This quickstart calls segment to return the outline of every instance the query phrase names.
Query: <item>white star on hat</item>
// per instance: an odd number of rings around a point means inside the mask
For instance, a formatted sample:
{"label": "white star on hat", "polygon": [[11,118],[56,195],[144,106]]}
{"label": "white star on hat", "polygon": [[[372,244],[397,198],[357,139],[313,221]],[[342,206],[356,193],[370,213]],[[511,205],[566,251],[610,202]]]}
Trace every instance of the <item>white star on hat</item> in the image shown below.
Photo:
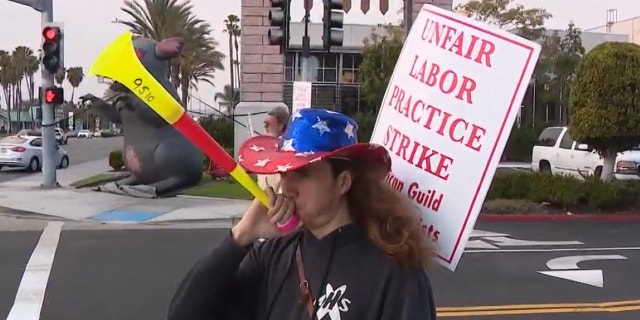
{"label": "white star on hat", "polygon": [[344,131],[350,139],[355,137],[355,126],[353,126],[349,121],[345,127]]}
{"label": "white star on hat", "polygon": [[258,160],[255,164],[256,167],[265,167],[267,163],[271,161],[269,158],[265,158],[267,159],[262,159]]}
{"label": "white star on hat", "polygon": [[295,156],[299,156],[306,157],[306,156],[315,154],[316,153],[312,151],[309,151],[305,152],[299,152],[295,154]]}
{"label": "white star on hat", "polygon": [[293,139],[286,139],[288,140],[284,140],[281,149],[283,151],[295,151],[292,145],[293,141]]}
{"label": "white star on hat", "polygon": [[257,152],[264,151],[265,149],[265,148],[257,146],[258,145],[253,144],[249,149],[255,152]]}
{"label": "white star on hat", "polygon": [[279,172],[285,172],[292,168],[291,164],[289,163],[286,164],[281,166],[277,166],[276,171]]}
{"label": "white star on hat", "polygon": [[328,126],[326,121],[321,120],[320,118],[317,118],[317,122],[311,127],[319,131],[321,135],[326,132],[331,132],[331,131]]}

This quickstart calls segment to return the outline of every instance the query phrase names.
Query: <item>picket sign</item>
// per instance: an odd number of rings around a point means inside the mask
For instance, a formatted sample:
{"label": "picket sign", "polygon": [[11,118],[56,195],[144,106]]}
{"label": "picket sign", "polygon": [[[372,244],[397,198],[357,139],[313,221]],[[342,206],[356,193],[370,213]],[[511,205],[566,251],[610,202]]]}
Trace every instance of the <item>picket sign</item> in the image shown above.
{"label": "picket sign", "polygon": [[431,5],[424,5],[417,17],[406,40],[385,94],[370,142],[385,145],[391,154],[393,166],[386,180],[410,200],[420,210],[423,229],[437,245],[439,262],[452,271],[456,268],[475,224],[522,101],[540,52],[540,45],[508,32]]}

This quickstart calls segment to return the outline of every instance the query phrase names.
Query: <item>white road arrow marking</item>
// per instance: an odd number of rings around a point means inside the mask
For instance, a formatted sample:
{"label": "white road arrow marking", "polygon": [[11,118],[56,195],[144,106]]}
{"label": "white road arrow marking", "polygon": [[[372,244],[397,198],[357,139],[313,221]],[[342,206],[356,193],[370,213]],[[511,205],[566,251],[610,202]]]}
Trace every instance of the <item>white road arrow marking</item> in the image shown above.
{"label": "white road arrow marking", "polygon": [[470,240],[467,242],[466,249],[500,249],[497,247],[492,245],[481,240]]}
{"label": "white road arrow marking", "polygon": [[588,285],[601,288],[604,286],[603,275],[602,270],[562,270],[558,271],[538,271],[539,273],[550,276],[567,280]]}
{"label": "white road arrow marking", "polygon": [[500,233],[493,232],[480,230],[476,230],[474,229],[471,234],[470,237],[506,237],[510,236],[510,234]]}
{"label": "white road arrow marking", "polygon": [[627,258],[623,256],[619,255],[585,255],[583,256],[568,256],[552,259],[546,263],[547,267],[551,270],[564,270],[579,269],[578,263],[586,261],[601,260],[627,260]]}
{"label": "white road arrow marking", "polygon": [[591,270],[579,270],[578,263],[586,261],[601,260],[627,260],[626,257],[619,255],[584,255],[582,256],[571,256],[561,257],[549,260],[546,264],[551,271],[537,271],[541,274],[563,279],[592,286],[602,288],[604,285],[603,273],[601,269]]}
{"label": "white road arrow marking", "polygon": [[523,240],[504,237],[490,237],[485,239],[485,240],[493,243],[501,247],[531,246],[558,246],[579,245],[583,245],[584,243],[577,241],[537,241]]}

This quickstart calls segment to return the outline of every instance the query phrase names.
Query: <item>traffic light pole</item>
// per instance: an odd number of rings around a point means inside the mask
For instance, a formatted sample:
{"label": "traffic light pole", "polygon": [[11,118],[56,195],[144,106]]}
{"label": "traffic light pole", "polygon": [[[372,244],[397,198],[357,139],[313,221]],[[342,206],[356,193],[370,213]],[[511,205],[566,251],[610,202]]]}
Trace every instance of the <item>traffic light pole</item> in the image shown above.
{"label": "traffic light pole", "polygon": [[[43,158],[42,169],[43,177],[42,188],[54,188],[59,186],[57,179],[57,155],[54,126],[55,128],[55,117],[54,106],[46,103],[45,99],[41,99],[42,121]],[[53,11],[52,0],[45,0],[40,2],[42,7],[41,16],[41,21],[42,29],[49,23],[53,22]],[[49,88],[54,86],[54,75],[48,71],[41,64],[41,75],[42,79],[41,90],[45,88]]]}
{"label": "traffic light pole", "polygon": [[309,62],[310,58],[310,40],[308,28],[309,28],[310,16],[310,9],[305,5],[304,28],[304,35],[302,41],[301,66],[301,71],[302,81],[307,82],[313,82],[313,79],[311,79],[310,64]]}
{"label": "traffic light pole", "polygon": [[[45,99],[41,99],[42,121],[42,133],[43,163],[41,164],[43,175],[43,181],[41,185],[44,188],[53,188],[59,186],[56,175],[57,163],[57,155],[54,126],[55,126],[55,119],[53,106],[44,102]],[[49,23],[53,22],[53,0],[7,0],[21,5],[30,7],[41,13],[41,30]],[[41,87],[42,89],[54,86],[53,75],[45,69],[41,63],[41,67],[42,82]]]}

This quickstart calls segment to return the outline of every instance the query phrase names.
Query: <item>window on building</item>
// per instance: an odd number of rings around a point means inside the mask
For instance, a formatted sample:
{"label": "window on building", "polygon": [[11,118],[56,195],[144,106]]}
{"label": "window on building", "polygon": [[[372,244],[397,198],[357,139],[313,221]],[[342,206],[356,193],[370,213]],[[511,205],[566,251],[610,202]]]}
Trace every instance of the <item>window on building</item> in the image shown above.
{"label": "window on building", "polygon": [[355,85],[340,85],[339,90],[340,100],[339,111],[345,114],[352,116],[356,114],[359,110],[360,106],[360,90],[359,86]]}
{"label": "window on building", "polygon": [[340,81],[343,83],[358,83],[359,66],[362,61],[362,58],[360,54],[343,54],[342,63],[341,76]]}
{"label": "window on building", "polygon": [[[310,68],[312,72],[311,77],[313,80],[313,82],[326,83],[337,83],[338,65],[338,60],[339,54],[331,53],[312,53],[309,63],[310,63]],[[298,74],[301,74],[302,61],[298,58]],[[314,69],[317,72],[313,73]]]}
{"label": "window on building", "polygon": [[283,72],[284,72],[284,81],[287,82],[291,82],[295,81],[295,63],[296,53],[294,52],[288,52],[285,56],[285,64]]}

